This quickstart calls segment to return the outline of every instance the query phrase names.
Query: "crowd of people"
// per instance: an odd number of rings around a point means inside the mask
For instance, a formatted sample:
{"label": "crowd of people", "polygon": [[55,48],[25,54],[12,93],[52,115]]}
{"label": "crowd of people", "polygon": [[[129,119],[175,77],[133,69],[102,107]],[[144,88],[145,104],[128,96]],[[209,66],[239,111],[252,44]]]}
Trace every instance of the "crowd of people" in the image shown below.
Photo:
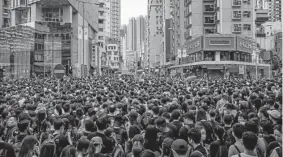
{"label": "crowd of people", "polygon": [[86,79],[78,79],[72,78],[61,81],[59,91],[56,79],[47,78],[43,79],[30,79],[8,80],[0,83],[0,157],[143,157],[282,157],[282,78],[253,80],[241,79],[216,79],[204,80],[200,79],[188,80],[165,78],[160,78],[147,76],[141,79],[129,78],[95,77]]}

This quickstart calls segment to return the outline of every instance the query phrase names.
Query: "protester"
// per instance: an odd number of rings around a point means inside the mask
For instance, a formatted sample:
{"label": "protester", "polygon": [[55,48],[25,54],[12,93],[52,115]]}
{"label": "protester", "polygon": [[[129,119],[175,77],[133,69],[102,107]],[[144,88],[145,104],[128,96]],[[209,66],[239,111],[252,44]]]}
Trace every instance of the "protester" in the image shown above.
{"label": "protester", "polygon": [[115,78],[102,76],[89,79],[79,79],[71,78],[60,82],[60,88],[58,93],[57,82],[53,78],[8,80],[0,83],[0,157],[117,157],[252,157],[282,157],[282,78],[254,80],[236,78],[224,79],[202,79],[188,80],[164,77],[145,76],[141,79],[135,78]]}

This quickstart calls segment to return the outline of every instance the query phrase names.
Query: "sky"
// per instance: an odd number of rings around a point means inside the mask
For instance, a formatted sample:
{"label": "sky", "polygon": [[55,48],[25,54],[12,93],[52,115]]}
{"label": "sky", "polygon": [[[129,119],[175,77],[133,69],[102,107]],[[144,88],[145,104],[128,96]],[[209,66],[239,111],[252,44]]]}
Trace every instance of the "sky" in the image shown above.
{"label": "sky", "polygon": [[138,17],[140,15],[146,15],[147,9],[147,0],[121,0],[121,24],[128,24],[129,19],[132,17]]}

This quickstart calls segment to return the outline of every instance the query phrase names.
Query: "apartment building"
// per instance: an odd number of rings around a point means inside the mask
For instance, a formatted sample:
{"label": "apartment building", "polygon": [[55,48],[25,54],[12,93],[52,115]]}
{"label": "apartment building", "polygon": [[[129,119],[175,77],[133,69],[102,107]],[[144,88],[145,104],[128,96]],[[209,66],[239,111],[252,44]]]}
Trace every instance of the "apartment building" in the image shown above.
{"label": "apartment building", "polygon": [[0,3],[0,28],[2,28],[9,27],[10,25],[10,0],[1,0]]}
{"label": "apartment building", "polygon": [[106,51],[107,59],[106,66],[112,69],[112,70],[116,70],[119,69],[120,64],[119,59],[120,56],[119,51],[119,45],[117,44],[107,44],[107,53]]}
{"label": "apartment building", "polygon": [[157,60],[161,57],[160,53],[162,50],[161,42],[163,38],[163,32],[164,34],[163,26],[164,24],[163,19],[163,0],[148,0],[148,10],[147,8],[148,14],[147,12],[148,18],[148,51],[149,63],[149,67],[152,68],[158,66],[157,64]]}
{"label": "apartment building", "polygon": [[186,6],[185,15],[186,19],[185,24],[186,31],[185,33],[185,37],[188,42],[192,37],[203,34],[212,34],[216,33],[225,34],[237,34],[245,36],[254,38],[255,31],[255,27],[254,23],[256,15],[254,9],[255,4],[253,0],[201,0],[203,1],[195,0],[185,0],[185,8]]}
{"label": "apartment building", "polygon": [[146,19],[142,16],[140,16],[136,18],[136,43],[137,50],[140,50],[145,39],[145,27],[146,29],[145,23],[146,25],[145,20]]}
{"label": "apartment building", "polygon": [[92,58],[92,41],[95,40],[96,32],[98,32],[98,8],[99,3],[96,1],[86,1],[82,2],[77,0],[52,0],[48,1],[42,0],[32,0],[28,1],[24,0],[11,0],[11,26],[23,25],[31,27],[35,30],[35,42],[34,46],[35,52],[32,65],[34,73],[41,74],[52,74],[53,68],[56,64],[60,63],[67,67],[72,67],[72,73],[74,77],[83,77],[88,76]]}
{"label": "apartment building", "polygon": [[133,18],[129,19],[129,22],[127,26],[127,50],[131,50],[133,51],[137,49],[136,45],[137,41],[136,42],[137,38],[136,20],[133,16]]}
{"label": "apartment building", "polygon": [[110,0],[110,38],[113,39],[114,39],[118,41],[120,40],[120,34],[121,18],[121,0]]}
{"label": "apartment building", "polygon": [[269,0],[269,21],[273,22],[277,21],[281,21],[282,11],[282,0]]}

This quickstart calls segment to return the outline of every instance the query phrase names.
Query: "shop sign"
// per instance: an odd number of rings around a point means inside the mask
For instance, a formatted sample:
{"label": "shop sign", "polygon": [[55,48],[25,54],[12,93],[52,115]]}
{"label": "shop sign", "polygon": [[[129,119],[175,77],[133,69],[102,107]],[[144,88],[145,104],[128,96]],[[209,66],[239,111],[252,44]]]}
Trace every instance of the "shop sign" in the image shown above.
{"label": "shop sign", "polygon": [[231,45],[230,41],[228,40],[211,40],[210,42],[209,40],[209,45]]}
{"label": "shop sign", "polygon": [[246,43],[242,41],[239,43],[240,47],[242,47],[248,49],[252,49],[252,44],[250,43]]}
{"label": "shop sign", "polygon": [[244,74],[244,65],[239,65],[239,74]]}
{"label": "shop sign", "polygon": [[190,50],[195,49],[193,48],[198,48],[200,45],[200,40],[197,41],[189,45],[188,48]]}

